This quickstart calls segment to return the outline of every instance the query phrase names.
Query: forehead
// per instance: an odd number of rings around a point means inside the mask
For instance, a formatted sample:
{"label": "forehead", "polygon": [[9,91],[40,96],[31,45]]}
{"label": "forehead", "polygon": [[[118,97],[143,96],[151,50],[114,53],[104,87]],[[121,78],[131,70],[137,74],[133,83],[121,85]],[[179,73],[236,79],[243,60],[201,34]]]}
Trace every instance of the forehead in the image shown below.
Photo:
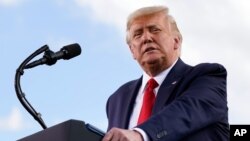
{"label": "forehead", "polygon": [[139,17],[135,19],[131,22],[130,30],[133,31],[141,28],[153,26],[167,27],[168,25],[166,15],[163,13],[156,13],[158,14],[153,14]]}

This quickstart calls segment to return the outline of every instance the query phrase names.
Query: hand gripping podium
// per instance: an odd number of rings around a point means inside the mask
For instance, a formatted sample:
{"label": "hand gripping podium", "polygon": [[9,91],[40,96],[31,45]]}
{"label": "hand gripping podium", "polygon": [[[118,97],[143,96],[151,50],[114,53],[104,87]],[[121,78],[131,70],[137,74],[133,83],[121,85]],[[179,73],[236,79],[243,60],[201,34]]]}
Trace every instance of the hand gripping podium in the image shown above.
{"label": "hand gripping podium", "polygon": [[82,121],[76,120],[69,120],[51,127],[33,134],[33,135],[28,136],[23,138],[17,141],[101,141],[105,133],[104,133],[90,124],[86,124]]}

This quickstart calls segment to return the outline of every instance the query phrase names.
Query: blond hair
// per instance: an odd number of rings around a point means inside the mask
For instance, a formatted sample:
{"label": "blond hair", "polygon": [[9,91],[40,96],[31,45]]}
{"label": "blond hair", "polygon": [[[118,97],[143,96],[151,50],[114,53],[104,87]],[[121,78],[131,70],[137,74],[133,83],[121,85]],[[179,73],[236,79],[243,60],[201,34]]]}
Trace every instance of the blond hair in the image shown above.
{"label": "blond hair", "polygon": [[151,15],[158,13],[165,13],[166,15],[167,20],[170,25],[171,31],[178,35],[180,37],[180,41],[182,41],[182,36],[177,26],[175,19],[170,15],[169,14],[169,9],[165,6],[152,6],[148,7],[144,7],[137,10],[132,13],[128,16],[127,22],[127,26],[126,33],[127,31],[126,40],[129,45],[130,40],[130,36],[129,31],[133,21],[140,17]]}

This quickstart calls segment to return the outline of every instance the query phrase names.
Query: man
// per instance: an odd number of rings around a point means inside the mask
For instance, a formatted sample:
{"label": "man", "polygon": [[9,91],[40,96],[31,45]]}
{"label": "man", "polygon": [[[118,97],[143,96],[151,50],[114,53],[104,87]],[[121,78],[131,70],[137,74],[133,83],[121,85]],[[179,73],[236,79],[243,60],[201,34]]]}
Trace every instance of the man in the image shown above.
{"label": "man", "polygon": [[168,13],[168,8],[163,6],[155,6],[151,7],[145,7],[136,11],[129,16],[127,24],[127,43],[134,58],[139,64],[143,70],[143,77],[129,82],[123,85],[109,98],[107,103],[108,131],[102,141],[184,141],[229,141],[229,135],[228,112],[227,104],[226,81],[227,72],[222,65],[204,63],[193,67],[184,63],[180,58],[182,38],[175,21]]}

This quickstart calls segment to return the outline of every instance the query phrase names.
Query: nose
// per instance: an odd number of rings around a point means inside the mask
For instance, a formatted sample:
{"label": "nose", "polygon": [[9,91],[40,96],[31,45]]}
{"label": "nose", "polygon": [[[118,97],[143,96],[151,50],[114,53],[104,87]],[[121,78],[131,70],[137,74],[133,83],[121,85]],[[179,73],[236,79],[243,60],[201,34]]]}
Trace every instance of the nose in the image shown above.
{"label": "nose", "polygon": [[142,36],[142,40],[143,44],[145,44],[153,42],[152,36],[151,36],[150,32],[145,31]]}

